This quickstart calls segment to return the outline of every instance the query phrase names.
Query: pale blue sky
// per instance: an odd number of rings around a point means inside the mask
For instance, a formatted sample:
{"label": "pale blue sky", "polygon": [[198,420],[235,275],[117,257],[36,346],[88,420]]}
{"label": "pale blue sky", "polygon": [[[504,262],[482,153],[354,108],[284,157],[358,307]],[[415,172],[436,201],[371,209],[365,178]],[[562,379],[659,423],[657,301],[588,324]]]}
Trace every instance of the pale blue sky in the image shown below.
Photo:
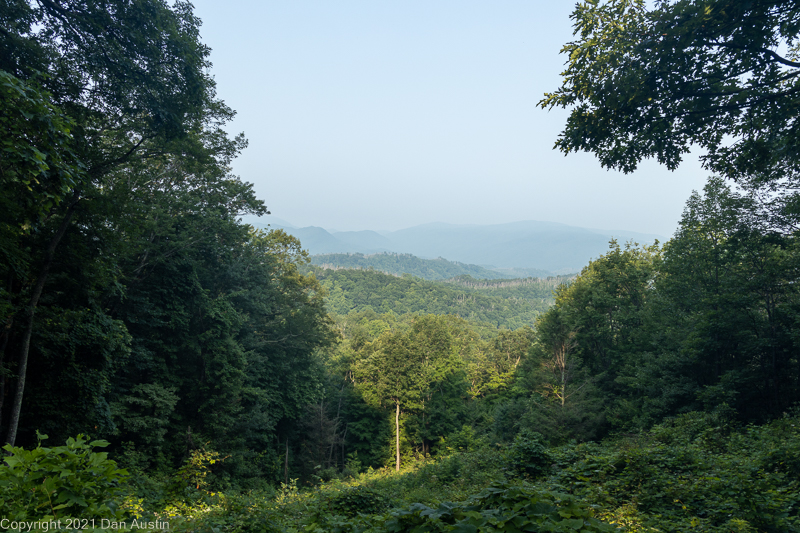
{"label": "pale blue sky", "polygon": [[244,131],[251,145],[234,164],[234,172],[253,184],[274,215],[298,225],[316,225],[332,229],[396,229],[434,221],[484,224],[528,220],[552,221],[593,228],[616,229],[672,235],[691,190],[702,188],[707,174],[692,156],[674,174],[648,161],[633,175],[605,171],[591,154],[573,154],[567,157],[551,148],[568,114],[561,110],[545,111],[535,106],[545,91],[556,90],[565,58],[557,52],[573,35],[569,16],[574,2],[528,0],[344,1],[197,1],[195,13],[203,20],[202,39],[212,50],[211,59],[220,97],[239,114],[229,130]]}

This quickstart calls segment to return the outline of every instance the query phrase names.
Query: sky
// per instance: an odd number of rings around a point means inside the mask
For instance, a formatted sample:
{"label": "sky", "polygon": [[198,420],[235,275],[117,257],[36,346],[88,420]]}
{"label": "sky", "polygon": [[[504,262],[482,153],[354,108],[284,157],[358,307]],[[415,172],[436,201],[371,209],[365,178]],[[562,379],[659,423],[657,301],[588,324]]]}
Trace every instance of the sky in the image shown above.
{"label": "sky", "polygon": [[708,174],[690,154],[675,173],[646,160],[633,175],[604,170],[590,153],[563,155],[552,147],[569,114],[565,109],[544,110],[536,106],[545,92],[557,90],[566,57],[558,52],[572,38],[571,1],[518,0],[402,0],[301,0],[295,1],[195,0],[195,13],[202,21],[201,38],[210,49],[218,96],[239,114],[226,128],[232,133],[245,132],[250,145],[233,164],[233,172],[252,184],[274,216],[298,226],[316,225],[331,230],[394,230],[426,223],[493,224],[527,220],[551,221],[590,228],[626,230],[672,236],[691,191],[702,189]]}

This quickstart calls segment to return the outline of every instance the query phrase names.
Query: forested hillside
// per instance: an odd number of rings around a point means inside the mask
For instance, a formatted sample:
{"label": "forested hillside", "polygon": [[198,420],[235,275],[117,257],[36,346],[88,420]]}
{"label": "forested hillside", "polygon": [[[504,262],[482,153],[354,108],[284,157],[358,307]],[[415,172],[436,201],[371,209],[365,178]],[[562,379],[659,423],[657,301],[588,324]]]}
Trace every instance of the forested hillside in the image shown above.
{"label": "forested hillside", "polygon": [[66,529],[70,531],[136,529],[216,533],[465,531],[474,532],[800,532],[800,270],[797,120],[800,64],[795,63],[800,3],[683,1],[646,7],[644,2],[589,2],[575,7],[576,40],[564,49],[570,53],[563,87],[543,100],[543,106],[578,106],[558,144],[564,151],[593,150],[604,165],[630,171],[647,155],[674,167],[693,142],[708,149],[704,164],[718,175],[689,198],[674,237],[662,245],[610,244],[575,277],[479,280],[465,275],[438,282],[368,270],[326,269],[311,265],[301,242],[282,231],[262,232],[240,222],[240,214],[267,212],[250,185],[230,173],[231,161],[247,143],[222,129],[234,113],[218,100],[191,4],[115,0],[68,10],[59,3],[10,0],[0,11],[0,319],[0,431],[6,454],[0,467],[0,526],[12,530]]}
{"label": "forested hillside", "polygon": [[[427,280],[442,280],[464,275],[480,279],[494,279],[511,278],[512,276],[475,265],[469,265],[440,258],[436,259],[422,259],[410,254],[385,253],[368,255],[355,253],[351,254],[319,254],[310,256],[311,264],[330,269],[373,269],[384,273],[396,275],[408,274]],[[541,270],[541,275],[545,277],[551,273]]]}
{"label": "forested hillside", "polygon": [[339,314],[371,310],[379,314],[387,313],[404,314],[408,313],[445,315],[451,314],[473,321],[511,329],[532,325],[535,319],[553,303],[553,291],[558,283],[536,281],[526,285],[506,286],[477,287],[462,283],[431,282],[407,275],[400,277],[369,270],[337,270],[314,268],[313,274],[327,292],[326,305],[330,313]]}
{"label": "forested hillside", "polygon": [[[444,283],[459,287],[460,289],[499,297],[515,299],[542,300],[553,303],[555,291],[562,285],[567,285],[575,279],[575,275],[552,276],[544,278],[530,278],[499,280],[477,279],[467,275],[444,280]],[[613,240],[612,246],[616,244]]]}

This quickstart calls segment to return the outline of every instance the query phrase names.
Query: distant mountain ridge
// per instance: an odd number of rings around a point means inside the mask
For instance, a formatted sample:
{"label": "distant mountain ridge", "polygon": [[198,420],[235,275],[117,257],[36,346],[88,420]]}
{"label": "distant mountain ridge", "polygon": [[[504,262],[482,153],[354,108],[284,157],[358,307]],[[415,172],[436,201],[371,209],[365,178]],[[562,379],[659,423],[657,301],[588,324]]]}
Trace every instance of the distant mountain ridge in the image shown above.
{"label": "distant mountain ridge", "polygon": [[[312,255],[345,253],[370,255],[384,253],[411,254],[423,259],[442,258],[467,265],[475,265],[502,273],[504,277],[530,277],[522,272],[528,269],[559,274],[578,272],[591,260],[607,252],[610,239],[614,238],[621,242],[633,241],[648,245],[662,236],[619,230],[595,230],[551,222],[529,221],[488,225],[460,225],[441,223],[426,224],[395,231],[380,232],[367,230],[330,232],[322,228],[313,226],[300,228],[280,224],[276,221],[270,227],[281,228],[299,239],[303,247]],[[269,219],[244,220],[258,227],[265,227]]]}

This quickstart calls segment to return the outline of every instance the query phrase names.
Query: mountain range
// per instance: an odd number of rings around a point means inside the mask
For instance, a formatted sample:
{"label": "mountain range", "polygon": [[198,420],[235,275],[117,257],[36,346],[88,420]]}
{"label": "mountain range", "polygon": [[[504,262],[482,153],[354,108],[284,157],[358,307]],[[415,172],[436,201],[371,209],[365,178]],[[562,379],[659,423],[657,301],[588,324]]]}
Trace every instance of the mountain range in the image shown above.
{"label": "mountain range", "polygon": [[311,255],[342,253],[380,254],[385,252],[407,254],[430,259],[442,258],[512,274],[521,269],[533,269],[557,274],[578,272],[591,260],[607,252],[612,238],[622,243],[632,241],[643,245],[664,239],[657,235],[618,230],[595,230],[553,222],[529,221],[487,225],[461,225],[441,223],[429,223],[395,231],[329,231],[317,226],[297,227],[277,218],[263,217],[259,219],[244,219],[244,221],[258,227],[280,228],[298,238]]}

